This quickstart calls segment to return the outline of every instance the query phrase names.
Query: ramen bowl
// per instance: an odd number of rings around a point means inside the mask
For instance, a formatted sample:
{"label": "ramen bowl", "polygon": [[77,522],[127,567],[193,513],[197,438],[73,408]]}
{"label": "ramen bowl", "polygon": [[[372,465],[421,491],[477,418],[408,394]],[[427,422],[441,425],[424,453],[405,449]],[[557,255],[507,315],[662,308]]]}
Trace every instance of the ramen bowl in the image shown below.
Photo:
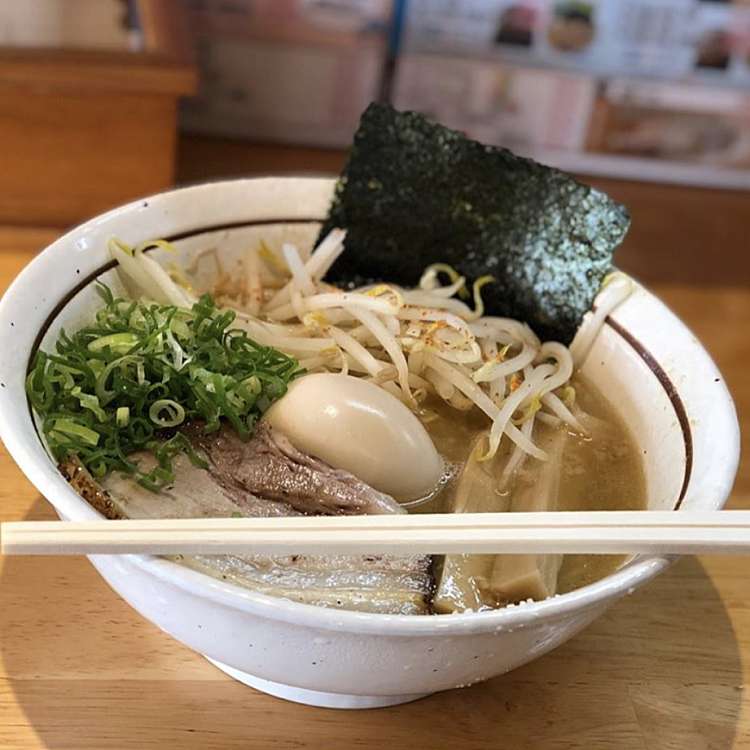
{"label": "ramen bowl", "polygon": [[[347,708],[384,706],[410,701],[430,693],[465,686],[507,672],[551,650],[584,628],[616,601],[666,569],[672,557],[639,555],[604,579],[551,599],[483,612],[436,616],[383,615],[326,609],[271,597],[219,580],[158,557],[139,555],[99,555],[89,558],[106,582],[144,617],[239,681],[274,695],[313,705]],[[252,242],[290,240],[302,246],[313,242],[332,195],[334,180],[319,178],[265,178],[213,183],[171,191],[115,209],[69,232],[41,253],[16,279],[0,303],[0,437],[21,469],[64,519],[82,521],[100,517],[62,478],[40,439],[23,387],[29,360],[39,346],[49,347],[63,327],[69,330],[86,321],[98,300],[93,283],[98,279],[116,286],[117,278],[105,246],[113,235],[133,244],[155,238],[169,239],[182,251],[173,258],[209,281],[219,262],[229,269]],[[683,511],[721,509],[730,491],[738,463],[739,433],[735,410],[721,374],[693,334],[655,296],[634,282],[634,293],[608,318],[583,366],[583,372],[609,401],[628,427],[642,450],[649,509]],[[211,248],[217,249],[212,261],[204,260]]]}

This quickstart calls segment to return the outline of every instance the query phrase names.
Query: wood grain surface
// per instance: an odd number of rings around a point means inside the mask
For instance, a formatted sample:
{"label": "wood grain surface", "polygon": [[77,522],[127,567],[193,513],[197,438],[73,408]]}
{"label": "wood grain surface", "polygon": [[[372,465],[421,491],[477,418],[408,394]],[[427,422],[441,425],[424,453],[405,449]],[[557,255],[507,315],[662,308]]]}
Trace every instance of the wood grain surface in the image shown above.
{"label": "wood grain surface", "polygon": [[66,225],[133,199],[168,187],[174,180],[178,97],[194,93],[198,83],[182,4],[177,0],[139,0],[137,8],[144,34],[143,50],[97,50],[0,47],[0,141],[2,145],[2,168],[0,172],[0,223]]}
{"label": "wood grain surface", "polygon": [[[439,694],[406,706],[357,712],[337,712],[282,702],[236,683],[141,618],[118,598],[84,559],[23,558],[0,560],[0,749],[5,750],[73,750],[305,748],[506,748],[514,750],[720,750],[750,747],[750,560],[744,557],[684,559],[650,585],[622,601],[571,642],[526,667],[472,688]],[[693,328],[717,360],[734,394],[745,434],[750,430],[750,288],[744,247],[727,248],[726,237],[737,238],[748,229],[748,195],[713,193],[703,203],[688,190],[683,205],[696,215],[662,228],[657,217],[680,213],[679,194],[672,188],[641,187],[618,182],[615,189],[630,194],[633,212],[659,235],[648,251],[663,253],[639,275],[648,281],[648,268],[655,268],[653,287]],[[51,519],[54,514],[2,449],[0,453],[0,520]],[[55,236],[51,230],[0,228],[0,286],[3,290],[38,248]],[[750,449],[746,446],[730,508],[750,508]],[[687,246],[692,267],[674,267],[673,277],[696,283],[664,283],[665,254],[677,259]],[[728,228],[712,215],[725,205]],[[632,245],[631,258],[649,258],[647,251]],[[707,269],[716,265],[731,265],[716,276]],[[707,243],[700,254],[693,233]]]}
{"label": "wood grain surface", "polygon": [[144,195],[159,191],[172,184],[174,168],[176,97],[114,92],[104,96],[85,91],[40,90],[0,85],[0,135],[5,156],[0,174],[0,221],[29,225],[42,219],[45,224],[64,225]]}

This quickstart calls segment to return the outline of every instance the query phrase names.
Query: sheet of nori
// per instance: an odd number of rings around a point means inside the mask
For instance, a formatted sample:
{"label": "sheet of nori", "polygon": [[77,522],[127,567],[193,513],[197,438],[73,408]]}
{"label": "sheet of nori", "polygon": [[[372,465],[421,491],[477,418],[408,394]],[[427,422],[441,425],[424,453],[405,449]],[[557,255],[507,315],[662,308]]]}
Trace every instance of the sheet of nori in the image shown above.
{"label": "sheet of nori", "polygon": [[483,290],[487,314],[507,316],[526,321],[541,338],[570,343],[585,312],[589,310],[605,275],[611,270],[613,253],[629,227],[628,211],[600,191],[582,184],[564,173],[518,156],[505,149],[481,144],[412,112],[399,112],[387,105],[371,104],[363,115],[321,236],[334,227],[347,228],[346,250],[326,277],[339,284],[378,280],[416,286],[425,267],[434,262],[447,262],[470,279],[491,273],[497,281]]}

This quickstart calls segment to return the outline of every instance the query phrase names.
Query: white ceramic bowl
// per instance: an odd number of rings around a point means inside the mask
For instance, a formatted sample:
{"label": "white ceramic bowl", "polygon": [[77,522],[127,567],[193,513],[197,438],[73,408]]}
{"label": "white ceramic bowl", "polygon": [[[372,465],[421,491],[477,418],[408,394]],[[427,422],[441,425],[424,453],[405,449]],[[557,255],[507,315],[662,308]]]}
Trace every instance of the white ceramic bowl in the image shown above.
{"label": "white ceramic bowl", "polygon": [[[391,616],[324,609],[259,594],[228,584],[153,556],[92,556],[91,561],[111,586],[146,618],[236,678],[269,693],[316,705],[347,707],[383,706],[408,701],[432,692],[463,686],[506,672],[537,657],[569,639],[617,600],[668,567],[668,557],[638,557],[614,574],[591,585],[545,601],[488,612],[446,616]],[[172,239],[189,259],[197,251],[218,245],[224,265],[231,266],[242,250],[262,236],[273,242],[289,237],[302,244],[312,242],[332,196],[332,179],[265,178],[208,184],[168,192],[118,208],[71,231],[48,248],[23,271],[0,302],[0,435],[16,462],[63,519],[84,520],[99,515],[66,484],[39,440],[24,392],[24,379],[29,358],[39,343],[48,347],[63,325],[70,328],[85,320],[95,301],[91,283],[98,276],[116,284],[105,242],[114,235],[132,244],[155,237]],[[583,370],[613,402],[642,447],[651,509],[717,509],[725,502],[735,475],[739,450],[738,425],[731,398],[713,362],[689,330],[654,295],[639,287],[603,328]],[[201,273],[214,274],[212,263],[204,261]]]}

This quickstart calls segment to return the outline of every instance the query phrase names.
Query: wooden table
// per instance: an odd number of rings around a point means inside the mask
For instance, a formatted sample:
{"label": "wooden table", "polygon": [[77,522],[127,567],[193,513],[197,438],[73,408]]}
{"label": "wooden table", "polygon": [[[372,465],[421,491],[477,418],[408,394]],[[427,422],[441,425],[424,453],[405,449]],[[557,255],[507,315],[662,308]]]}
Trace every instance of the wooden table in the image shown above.
{"label": "wooden table", "polygon": [[[706,557],[681,561],[655,582],[619,603],[576,639],[526,667],[472,688],[440,694],[402,707],[345,713],[282,702],[238,684],[139,617],[105,585],[85,559],[20,558],[0,561],[0,749],[102,750],[296,748],[473,748],[619,750],[720,750],[750,746],[750,698],[744,689],[750,675],[750,562],[746,557]],[[654,284],[656,290],[694,329],[718,361],[736,399],[745,434],[750,434],[750,289],[745,247],[720,259],[720,240],[746,232],[748,196],[714,194],[703,201],[687,190],[685,203],[705,216],[688,215],[684,232],[678,224],[661,231],[675,251],[694,246],[696,230],[714,238],[713,251],[696,258],[696,263],[719,264],[724,275],[712,284]],[[2,450],[0,454],[0,520],[52,519],[52,511]],[[0,229],[0,287],[4,288],[55,231]],[[657,218],[680,208],[674,189],[647,188],[657,197],[641,200],[636,211],[657,226]],[[750,509],[750,452],[748,447],[729,507]],[[712,223],[710,199],[734,216],[733,229]],[[618,189],[640,196],[639,188],[620,183]],[[689,278],[684,261],[673,276]],[[701,267],[694,265],[692,278],[701,279]],[[630,249],[628,258],[645,258]]]}

